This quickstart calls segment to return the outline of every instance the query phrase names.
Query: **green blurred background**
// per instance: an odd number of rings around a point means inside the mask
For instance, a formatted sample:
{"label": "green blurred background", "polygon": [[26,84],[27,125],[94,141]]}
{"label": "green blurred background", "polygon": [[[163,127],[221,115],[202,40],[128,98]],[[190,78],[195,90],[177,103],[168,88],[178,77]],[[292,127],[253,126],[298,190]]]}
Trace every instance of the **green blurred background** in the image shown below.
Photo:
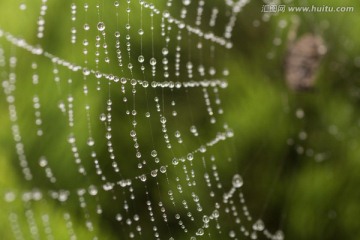
{"label": "green blurred background", "polygon": [[[264,2],[252,1],[239,13],[232,39],[234,47],[229,51],[217,45],[215,60],[204,49],[204,56],[197,55],[197,37],[182,34],[182,65],[191,51],[191,62],[217,67],[216,78],[222,78],[222,69],[227,67],[231,74],[227,77],[229,86],[220,92],[224,113],[216,124],[211,124],[204,104],[201,89],[178,90],[137,88],[136,106],[139,113],[137,130],[142,151],[149,157],[154,146],[164,164],[170,164],[172,157],[164,145],[161,129],[153,99],[156,95],[164,101],[165,113],[170,118],[172,110],[170,101],[175,98],[178,115],[167,128],[181,130],[185,146],[174,147],[175,156],[181,156],[212,139],[225,123],[234,131],[235,137],[222,143],[205,153],[204,157],[216,156],[217,165],[223,186],[216,198],[221,202],[223,192],[231,187],[231,179],[234,173],[240,173],[244,180],[242,191],[254,220],[262,218],[270,232],[281,229],[287,239],[360,239],[360,192],[358,188],[360,181],[360,120],[359,102],[360,96],[359,80],[360,74],[360,6],[357,0],[337,1],[286,1],[288,6],[354,6],[354,12],[340,13],[297,13],[301,21],[296,36],[314,32],[322,37],[328,50],[317,73],[316,85],[312,91],[298,92],[287,89],[284,77],[284,63],[293,13],[286,12],[273,15],[267,20],[261,10]],[[19,123],[27,157],[35,177],[33,181],[24,181],[18,164],[5,95],[1,90],[0,113],[0,185],[1,195],[13,190],[17,196],[36,187],[43,192],[63,189],[74,191],[90,184],[101,185],[86,143],[88,136],[84,104],[91,105],[92,129],[99,161],[104,161],[103,170],[111,181],[118,181],[118,176],[113,173],[106,148],[105,127],[98,120],[98,116],[105,111],[109,85],[105,81],[101,83],[101,91],[96,91],[97,81],[92,75],[88,80],[89,96],[84,97],[82,74],[69,71],[59,65],[60,90],[55,86],[52,64],[49,60],[10,45],[3,37],[0,41],[6,59],[17,55],[17,88],[15,92]],[[41,216],[49,214],[54,239],[67,239],[68,235],[62,215],[67,212],[72,216],[73,227],[79,239],[91,239],[95,234],[101,239],[127,239],[130,227],[118,225],[113,215],[122,208],[123,200],[116,201],[104,193],[98,200],[86,199],[90,213],[99,201],[103,209],[103,214],[90,214],[95,233],[86,230],[84,215],[77,199],[69,199],[65,204],[45,196],[41,201],[29,204],[19,200],[9,204],[0,197],[0,239],[15,239],[9,217],[10,212],[18,213],[19,223],[26,239],[33,239],[24,213],[31,208],[40,229],[41,240],[48,236],[43,231]],[[38,17],[41,1],[27,1],[27,10],[19,10],[20,1],[1,0],[0,5],[0,28],[35,45],[40,44],[46,51],[80,65],[84,63],[82,40],[85,36],[82,27],[85,17],[83,7],[84,1],[77,1],[77,22],[71,23],[70,1],[48,1],[44,39],[36,39]],[[112,1],[99,1],[102,10],[100,17],[105,21],[111,64],[99,64],[102,71],[125,77],[152,80],[149,63],[144,77],[136,60],[141,51],[139,37],[136,33],[140,23],[140,9],[137,2],[131,3],[131,36],[132,60],[135,65],[132,76],[126,67],[122,70],[117,66],[113,34],[116,28],[116,15]],[[129,135],[131,124],[126,114],[119,85],[111,86],[113,106],[113,143],[122,171],[122,178],[132,178],[142,173],[137,167],[133,143]],[[68,94],[74,95],[75,123],[74,132],[77,137],[77,145],[88,175],[84,177],[78,174],[67,139],[69,132],[66,120],[57,107],[60,101],[66,102]],[[167,196],[167,188],[176,189],[178,170],[169,168],[167,174],[158,178],[158,183],[148,181],[147,189],[154,204],[162,198],[169,215],[183,211],[173,207]],[[222,34],[229,14],[221,0],[204,4],[204,19],[208,19],[213,5],[220,9],[216,28],[211,29],[217,36]],[[162,81],[161,50],[164,44],[160,31],[161,18],[156,17],[154,46],[158,64],[156,81]],[[41,138],[37,137],[34,121],[34,112],[31,101],[35,91],[40,95],[44,134]],[[90,3],[86,18],[91,27],[86,38],[94,42],[99,16],[94,3]],[[143,200],[148,197],[142,185],[135,183],[134,211],[148,214]],[[232,220],[219,218],[225,235],[220,236],[212,225],[206,231],[211,232],[212,239],[229,239],[228,231],[236,226]],[[54,185],[49,182],[38,162],[42,156],[46,156],[58,181]],[[119,18],[122,42],[125,46],[126,1],[120,1]],[[193,190],[199,197],[205,209],[212,209],[205,186],[199,184]],[[187,239],[191,236],[183,233],[175,220],[170,220],[169,226],[175,239]],[[142,47],[148,62],[152,46],[150,32],[145,30]],[[37,62],[40,85],[36,91],[31,82],[33,60]],[[151,223],[145,220],[141,223],[144,229],[142,239],[152,237]],[[202,179],[204,171],[200,157],[193,167],[198,179]],[[181,1],[174,1],[169,13],[176,17],[180,17]],[[150,29],[149,10],[143,9],[143,29]],[[176,30],[172,30],[169,58],[174,58]],[[190,9],[185,22],[193,24],[197,0]],[[170,69],[171,81],[186,81],[186,69],[182,66],[181,79],[174,78],[174,70]],[[94,48],[89,47],[89,68],[95,68]],[[70,44],[71,30],[74,24],[77,30],[77,44]],[[195,139],[188,130],[191,125],[197,125],[200,137]],[[148,104],[153,117],[149,124],[143,113],[147,111]],[[202,224],[186,222],[191,233]],[[167,236],[167,227],[160,224],[160,235]],[[153,1],[159,9],[165,9],[165,2]],[[2,80],[6,79],[8,68],[3,67]],[[128,62],[126,50],[123,46],[124,65]],[[274,45],[274,39],[281,39],[281,45]],[[296,112],[304,112],[304,118],[297,117]],[[147,167],[151,169],[158,166],[152,162]],[[284,20],[287,24],[285,28],[278,27]],[[123,193],[119,191],[114,194],[120,199]],[[205,23],[200,29],[210,31]],[[125,95],[131,99],[130,87]],[[66,84],[69,78],[73,79],[72,85]],[[183,194],[190,199],[191,192]],[[181,184],[186,186],[186,181],[181,179]],[[204,40],[205,49],[210,45]],[[202,238],[211,238],[206,233]],[[195,208],[190,206],[196,217]],[[195,74],[194,80],[200,78]]]}

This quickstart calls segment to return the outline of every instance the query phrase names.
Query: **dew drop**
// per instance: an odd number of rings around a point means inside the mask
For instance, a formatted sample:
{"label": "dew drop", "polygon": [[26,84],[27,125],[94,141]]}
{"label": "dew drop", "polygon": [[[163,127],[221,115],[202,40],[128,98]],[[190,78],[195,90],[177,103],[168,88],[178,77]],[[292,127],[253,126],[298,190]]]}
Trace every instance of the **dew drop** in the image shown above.
{"label": "dew drop", "polygon": [[204,223],[208,223],[210,220],[208,216],[204,215],[203,217],[203,221]]}
{"label": "dew drop", "polygon": [[186,6],[190,5],[191,4],[191,0],[182,0],[182,3]]}
{"label": "dew drop", "polygon": [[98,30],[100,31],[104,31],[105,29],[105,24],[103,22],[99,22],[97,25]]}
{"label": "dew drop", "polygon": [[177,138],[181,137],[181,133],[178,131],[175,132],[175,137]]}
{"label": "dew drop", "polygon": [[273,237],[274,240],[283,240],[284,238],[284,233],[280,230],[278,230]]}
{"label": "dew drop", "polygon": [[106,139],[110,140],[112,138],[112,134],[109,132],[108,131],[105,135]]}
{"label": "dew drop", "polygon": [[296,117],[299,119],[300,119],[304,118],[305,114],[303,110],[304,109],[299,108],[301,109],[297,109],[295,113]]}
{"label": "dew drop", "polygon": [[144,61],[144,57],[145,56],[141,55],[138,57],[138,61],[141,63],[145,62]]}
{"label": "dew drop", "polygon": [[188,70],[189,68],[190,70],[193,68],[193,64],[191,62],[187,62],[186,66]]}
{"label": "dew drop", "polygon": [[160,172],[163,173],[167,172],[166,171],[166,167],[165,166],[161,166],[160,168]]}
{"label": "dew drop", "polygon": [[95,142],[93,138],[91,137],[89,137],[87,141],[87,145],[90,146],[94,146]]}
{"label": "dew drop", "polygon": [[16,197],[14,193],[12,192],[7,192],[4,197],[5,201],[8,202],[13,202],[14,201]]}
{"label": "dew drop", "polygon": [[116,216],[116,220],[119,221],[123,220],[122,219],[122,215],[121,214],[117,214]]}
{"label": "dew drop", "polygon": [[172,163],[174,166],[178,165],[178,160],[179,159],[175,158],[172,160]]}
{"label": "dew drop", "polygon": [[97,186],[92,185],[90,186],[89,186],[88,190],[89,194],[93,196],[97,195],[98,191],[96,187]]}
{"label": "dew drop", "polygon": [[138,82],[134,79],[131,79],[130,84],[133,86],[135,86],[137,83]]}
{"label": "dew drop", "polygon": [[46,167],[48,163],[45,157],[41,157],[39,161],[39,165],[42,167]]}
{"label": "dew drop", "polygon": [[145,174],[144,174],[139,177],[142,182],[145,182],[147,179]]}
{"label": "dew drop", "polygon": [[265,227],[264,224],[264,222],[260,219],[258,220],[254,223],[252,227],[254,231],[263,231]]}
{"label": "dew drop", "polygon": [[157,151],[156,150],[152,150],[151,152],[151,156],[154,157],[158,156],[157,155]]}
{"label": "dew drop", "polygon": [[76,140],[74,135],[72,133],[70,136],[69,134],[68,141],[70,143],[75,143]]}
{"label": "dew drop", "polygon": [[61,191],[59,194],[58,199],[60,202],[64,202],[67,201],[68,197],[68,192],[64,191]]}
{"label": "dew drop", "polygon": [[90,28],[89,24],[84,24],[84,30],[88,31]]}
{"label": "dew drop", "polygon": [[100,119],[101,121],[105,121],[106,119],[106,115],[107,114],[104,113],[100,114]]}
{"label": "dew drop", "polygon": [[232,184],[234,188],[240,188],[243,184],[243,180],[242,178],[239,174],[235,174],[237,175],[234,175],[232,180]]}
{"label": "dew drop", "polygon": [[165,55],[166,55],[170,52],[169,51],[167,48],[163,48],[162,50],[162,54]]}
{"label": "dew drop", "polygon": [[25,3],[21,3],[19,6],[20,10],[24,11],[24,9],[25,11],[27,7]]}
{"label": "dew drop", "polygon": [[150,60],[150,64],[153,66],[157,65],[156,64],[156,59],[155,58],[151,58]]}
{"label": "dew drop", "polygon": [[196,233],[197,236],[203,236],[204,234],[204,230],[201,228],[199,228]]}
{"label": "dew drop", "polygon": [[158,170],[157,172],[157,170],[153,170],[152,172],[151,170],[151,175],[152,177],[156,177],[157,175]]}
{"label": "dew drop", "polygon": [[91,71],[89,69],[85,68],[83,68],[83,74],[87,76],[88,75],[90,75]]}
{"label": "dew drop", "polygon": [[162,116],[160,119],[160,122],[164,124],[166,123],[166,118]]}
{"label": "dew drop", "polygon": [[215,219],[217,219],[219,216],[219,211],[218,210],[214,210],[212,214]]}

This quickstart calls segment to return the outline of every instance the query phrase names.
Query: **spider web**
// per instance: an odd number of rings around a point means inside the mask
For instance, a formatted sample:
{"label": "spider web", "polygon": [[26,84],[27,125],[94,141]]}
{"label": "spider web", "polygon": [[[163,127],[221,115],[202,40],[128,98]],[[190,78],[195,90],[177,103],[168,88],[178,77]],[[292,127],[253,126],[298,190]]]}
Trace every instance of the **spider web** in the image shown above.
{"label": "spider web", "polygon": [[281,230],[271,234],[261,219],[252,219],[242,192],[243,179],[237,172],[230,176],[222,174],[237,165],[232,161],[231,139],[234,133],[223,117],[222,94],[226,94],[228,70],[226,66],[226,58],[233,45],[231,38],[238,15],[249,1],[217,1],[191,0],[158,2],[134,1],[96,2],[76,1],[61,3],[43,0],[38,3],[23,2],[20,6],[25,19],[36,19],[36,37],[20,37],[28,34],[9,32],[2,26],[0,30],[0,66],[2,85],[9,116],[7,140],[12,139],[14,155],[10,157],[13,174],[21,175],[18,180],[23,188],[19,189],[11,185],[4,185],[3,210],[8,217],[9,236],[14,239],[150,239],[251,238],[284,239]]}

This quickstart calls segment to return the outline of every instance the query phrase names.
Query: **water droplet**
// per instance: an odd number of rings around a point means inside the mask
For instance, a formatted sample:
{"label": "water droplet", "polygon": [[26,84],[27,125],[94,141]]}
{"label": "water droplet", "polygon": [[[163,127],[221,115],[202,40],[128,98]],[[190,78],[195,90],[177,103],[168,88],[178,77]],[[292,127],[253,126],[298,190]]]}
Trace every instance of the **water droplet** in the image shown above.
{"label": "water droplet", "polygon": [[151,175],[152,177],[156,177],[157,175],[158,170],[157,172],[157,170],[153,170],[152,172],[151,170]]}
{"label": "water droplet", "polygon": [[160,168],[160,172],[163,173],[167,172],[166,171],[166,167],[165,166],[161,166]]}
{"label": "water droplet", "polygon": [[166,123],[166,118],[162,116],[160,119],[160,122],[164,124]]}
{"label": "water droplet", "polygon": [[170,14],[166,9],[163,13],[163,17],[165,18],[169,18],[170,16]]}
{"label": "water droplet", "polygon": [[89,24],[84,24],[84,30],[88,31],[90,28]]}
{"label": "water droplet", "polygon": [[167,48],[163,48],[162,50],[162,54],[165,55],[166,55],[170,52],[169,51]]}
{"label": "water droplet", "polygon": [[24,11],[24,9],[25,11],[27,7],[25,3],[21,3],[19,6],[20,10]]}
{"label": "water droplet", "polygon": [[254,223],[252,227],[254,231],[263,231],[265,227],[264,224],[264,222],[260,219],[258,220]]}
{"label": "water droplet", "polygon": [[68,141],[70,143],[75,143],[76,140],[74,135],[72,133],[70,136],[69,134]]}
{"label": "water droplet", "polygon": [[106,115],[107,114],[104,113],[100,114],[100,119],[101,121],[105,121],[106,119]]}
{"label": "water droplet", "polygon": [[104,31],[105,29],[105,24],[103,22],[99,22],[97,25],[98,30],[100,31]]}
{"label": "water droplet", "polygon": [[89,137],[87,141],[87,145],[89,146],[93,146],[95,143],[94,139],[91,137]]}
{"label": "water droplet", "polygon": [[280,20],[278,24],[279,27],[281,28],[285,28],[287,25],[287,21],[285,20]]}
{"label": "water droplet", "polygon": [[174,166],[178,165],[178,159],[177,158],[173,158],[172,163]]}
{"label": "water droplet", "polygon": [[131,79],[130,84],[133,86],[135,86],[137,83],[138,82],[134,79]]}
{"label": "water droplet", "polygon": [[242,178],[239,174],[235,174],[237,175],[234,175],[232,180],[232,184],[234,188],[240,188],[243,184],[243,180]]}
{"label": "water droplet", "polygon": [[90,186],[89,186],[88,190],[89,194],[93,196],[97,195],[98,191],[96,187],[97,186],[92,185]]}
{"label": "water droplet", "polygon": [[197,236],[203,236],[204,234],[204,230],[201,228],[199,228],[196,233]]}
{"label": "water droplet", "polygon": [[14,201],[16,197],[14,193],[12,192],[7,192],[4,197],[4,200],[7,202],[13,202]]}
{"label": "water droplet", "polygon": [[218,210],[214,210],[212,214],[215,219],[217,219],[219,216],[219,211]]}
{"label": "water droplet", "polygon": [[141,55],[138,57],[138,61],[141,63],[145,62],[144,61],[144,57],[145,56]]}
{"label": "water droplet", "polygon": [[103,189],[106,191],[112,190],[114,186],[112,183],[107,182],[107,183],[103,185]]}
{"label": "water droplet", "polygon": [[59,196],[58,194],[58,199],[60,202],[64,202],[67,201],[69,193],[66,191],[60,191]]}
{"label": "water droplet", "polygon": [[85,75],[89,75],[91,72],[89,69],[85,68],[83,68],[83,74]]}
{"label": "water droplet", "polygon": [[280,230],[279,230],[274,234],[273,239],[274,240],[283,240],[284,239],[284,235],[282,231]]}
{"label": "water droplet", "polygon": [[156,64],[156,59],[155,58],[151,58],[150,60],[150,64],[153,66],[157,65]]}
{"label": "water droplet", "polygon": [[136,137],[136,131],[135,130],[131,130],[130,133],[131,138],[132,137]]}
{"label": "water droplet", "polygon": [[123,220],[122,219],[122,215],[121,214],[117,214],[116,216],[116,220],[119,221]]}
{"label": "water droplet", "polygon": [[193,64],[191,62],[187,62],[187,63],[186,65],[187,69],[191,70],[193,68]]}
{"label": "water droplet", "polygon": [[191,4],[191,0],[182,0],[182,3],[186,6],[190,5]]}
{"label": "water droplet", "polygon": [[145,174],[144,174],[139,177],[142,182],[145,182],[146,180],[147,179]]}
{"label": "water droplet", "polygon": [[151,156],[154,157],[158,156],[157,155],[157,151],[156,150],[152,150],[151,152]]}
{"label": "water droplet", "polygon": [[110,140],[112,138],[112,134],[109,132],[108,131],[105,135],[106,139]]}
{"label": "water droplet", "polygon": [[176,131],[175,134],[176,139],[177,138],[181,137],[181,135],[179,131]]}
{"label": "water droplet", "polygon": [[295,114],[298,119],[300,119],[304,118],[305,114],[303,110],[304,109],[299,108],[301,109],[297,109]]}
{"label": "water droplet", "polygon": [[39,161],[39,165],[42,167],[46,167],[48,163],[45,157],[41,157]]}
{"label": "water droplet", "polygon": [[204,215],[203,217],[203,221],[204,223],[208,223],[210,220],[208,216]]}

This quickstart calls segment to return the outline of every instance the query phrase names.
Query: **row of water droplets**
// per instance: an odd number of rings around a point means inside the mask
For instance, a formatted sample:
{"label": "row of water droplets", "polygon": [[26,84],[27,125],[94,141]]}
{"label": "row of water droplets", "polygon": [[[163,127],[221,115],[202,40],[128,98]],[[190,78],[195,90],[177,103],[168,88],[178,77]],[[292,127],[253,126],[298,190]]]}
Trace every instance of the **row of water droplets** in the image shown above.
{"label": "row of water droplets", "polygon": [[[186,157],[172,158],[172,164],[160,166],[159,172],[166,174],[168,166],[172,166],[176,167],[181,163],[188,187],[192,187],[196,185],[196,181],[195,170],[192,165],[195,153],[205,153],[206,149],[227,138],[232,136],[231,130],[224,133],[219,133],[216,138],[192,152],[188,153]],[[67,102],[63,108],[67,118],[70,133],[68,140],[72,150],[75,161],[79,166],[79,173],[86,175],[86,171],[82,166],[76,144],[76,137],[72,130],[75,123],[74,117],[73,106],[74,96],[68,95]],[[138,113],[135,108],[135,95],[137,91],[137,81],[130,80],[133,107],[126,110],[126,114],[134,117],[129,121],[133,128],[130,133],[133,140],[137,158],[139,158],[139,163],[138,167],[142,169],[146,162],[141,162],[140,159],[142,157],[137,140],[136,129],[136,117]],[[86,225],[89,231],[93,231],[93,225],[85,197],[87,192],[90,196],[98,196],[100,189],[94,185],[90,185],[87,191],[84,189],[78,189],[76,195],[86,220]],[[108,53],[105,46],[107,46],[105,36],[105,23],[99,20],[97,27],[99,34],[96,38],[96,48],[98,49],[95,59],[96,63],[95,76],[103,77],[99,72],[100,39],[103,39],[104,57],[104,63],[110,63],[110,59],[107,58]],[[101,114],[99,119],[105,123],[106,132],[105,136],[109,148],[108,149],[110,159],[115,159],[113,152],[111,141],[111,119],[112,103],[110,95],[106,105],[107,114]],[[147,200],[146,203],[148,207],[150,217],[154,223],[153,228],[155,238],[160,238],[158,230],[159,221],[154,220],[153,205],[159,206],[162,212],[167,211],[161,201],[157,204],[151,201],[146,189]],[[167,134],[168,130],[166,125],[167,119],[161,110],[159,98],[154,98],[155,102],[156,110],[159,114],[160,122],[164,131],[164,140],[168,148],[172,148]],[[203,236],[210,220],[219,218],[219,210],[214,210],[208,218],[207,214],[202,216],[203,227],[198,229],[192,239],[196,236]],[[166,42],[165,46],[162,50],[163,57],[162,61],[164,70],[164,76],[166,79],[167,64],[166,57],[168,53],[168,47],[169,41],[166,34],[172,29],[168,26],[167,30],[164,25],[163,30]],[[131,225],[132,221],[136,222],[139,221],[139,215],[135,214],[130,218],[123,219],[122,213],[116,213],[116,220],[124,224]],[[69,191],[51,192],[52,197],[61,201],[66,202],[70,195]],[[213,112],[207,88],[203,88],[205,102],[210,116],[213,115]],[[117,182],[120,187],[127,188],[130,193],[133,191],[131,180],[124,180]],[[209,35],[204,38],[220,45],[229,44],[216,36]],[[197,207],[197,211],[203,212],[199,197],[195,192],[191,192],[192,198]],[[76,236],[71,226],[70,214],[67,213],[63,215],[67,223],[68,230],[71,236]],[[235,175],[233,181],[233,189],[239,189],[242,185],[242,181],[240,175]],[[44,157],[39,161],[40,167],[48,167],[49,176],[49,180],[54,179],[51,173],[51,169]],[[41,200],[41,194],[36,191],[30,193],[30,198],[23,197],[26,201],[31,200]],[[196,21],[196,25],[200,25],[201,21],[202,7],[205,1],[199,1],[198,13]],[[187,34],[191,33],[203,38],[203,33],[195,28],[187,27]],[[185,224],[181,219],[181,215],[176,213],[175,217],[183,231],[188,232]],[[103,190],[108,192],[114,189],[114,184],[110,182],[106,182],[103,186]],[[141,1],[142,5],[151,9],[151,17],[160,12],[155,8]],[[184,190],[180,182],[180,178],[176,176],[177,185],[176,190],[182,195]],[[156,68],[156,60],[154,56],[149,60],[153,70],[153,75],[155,78]],[[148,173],[144,172],[144,174],[134,178],[144,182],[146,187]],[[182,34],[181,29],[186,28],[179,20],[176,24],[179,28],[178,40],[181,40]],[[27,218],[30,226],[35,225],[33,218],[33,213],[30,209]],[[131,49],[130,34],[126,42],[130,62]],[[187,64],[189,78],[192,78],[192,63],[190,60]],[[86,77],[92,72],[86,68],[87,63],[85,60],[85,67],[83,73],[85,83]],[[178,144],[183,144],[180,131],[176,131],[175,136],[178,140]],[[92,148],[95,144],[95,142],[90,133],[87,143]],[[105,175],[101,170],[99,164],[95,161],[98,171],[104,181],[106,181]],[[174,193],[175,189],[168,192],[169,199],[175,204]],[[217,88],[213,88],[216,95],[216,104],[220,106],[220,100]],[[87,103],[85,107],[88,114],[88,125],[91,126],[90,121],[90,107]],[[76,18],[76,5],[71,5],[72,18]],[[190,130],[195,136],[200,138],[195,126],[191,126]],[[125,87],[123,87],[126,81],[122,81],[122,92],[124,96],[125,105],[128,101],[125,95]],[[76,31],[71,30],[72,35],[71,39],[72,43],[76,43]],[[156,168],[150,172],[151,177],[156,178],[158,172]],[[156,150],[152,150],[151,155],[158,162]],[[261,231],[264,228],[257,222],[255,230]],[[216,163],[214,163],[213,171],[215,179],[217,179]],[[184,198],[181,205],[188,210],[188,204]],[[192,221],[196,221],[190,211],[186,214]],[[115,172],[119,172],[115,160],[112,165]],[[48,217],[44,216],[44,228],[47,228]],[[171,16],[164,12],[163,17],[163,22]],[[183,1],[184,7],[189,6],[192,1]],[[212,19],[212,25],[215,25],[216,14],[214,13]],[[141,226],[137,225],[136,230],[141,236]],[[167,215],[164,212],[163,218],[164,222],[167,222]],[[34,227],[33,237],[37,238],[36,228]],[[88,92],[86,85],[84,85],[84,92],[86,96]],[[130,194],[128,197],[131,202],[135,196]],[[127,209],[127,200],[124,200],[124,209]],[[132,230],[129,235],[132,239],[135,235]],[[182,11],[182,18],[186,17],[186,11]],[[67,79],[68,84],[72,85],[72,79]],[[12,201],[13,199],[7,195],[5,199]],[[91,155],[96,159],[96,153],[93,151]],[[12,226],[17,229],[15,220]],[[133,66],[129,63],[128,67],[131,70]],[[222,208],[219,204],[215,204],[215,207]],[[84,38],[83,45],[88,46]],[[101,206],[98,210],[98,214],[101,214]],[[87,31],[86,22],[83,29]],[[127,26],[127,31],[130,27],[130,21]],[[189,162],[189,170],[188,168],[185,162]],[[144,61],[139,56],[139,62]],[[173,114],[174,117],[179,117],[178,114]],[[50,237],[52,231],[47,231]],[[202,67],[198,72],[203,73]],[[108,76],[109,83],[112,77]],[[210,74],[215,72],[210,69]],[[216,191],[212,186],[211,191]],[[182,49],[178,49],[179,55]],[[233,236],[232,231],[228,235]],[[142,35],[140,29],[138,34]],[[126,2],[130,5],[130,0]],[[83,8],[87,9],[86,4]],[[115,1],[115,7],[118,7]],[[130,7],[128,13],[130,16]],[[168,21],[171,23],[174,19]],[[216,121],[211,120],[213,124]],[[91,133],[91,127],[88,132]],[[99,5],[95,6],[99,9]],[[175,107],[175,103],[171,105]],[[146,116],[151,116],[146,113]],[[16,217],[11,218],[16,220]],[[209,182],[211,180],[205,179]]]}

